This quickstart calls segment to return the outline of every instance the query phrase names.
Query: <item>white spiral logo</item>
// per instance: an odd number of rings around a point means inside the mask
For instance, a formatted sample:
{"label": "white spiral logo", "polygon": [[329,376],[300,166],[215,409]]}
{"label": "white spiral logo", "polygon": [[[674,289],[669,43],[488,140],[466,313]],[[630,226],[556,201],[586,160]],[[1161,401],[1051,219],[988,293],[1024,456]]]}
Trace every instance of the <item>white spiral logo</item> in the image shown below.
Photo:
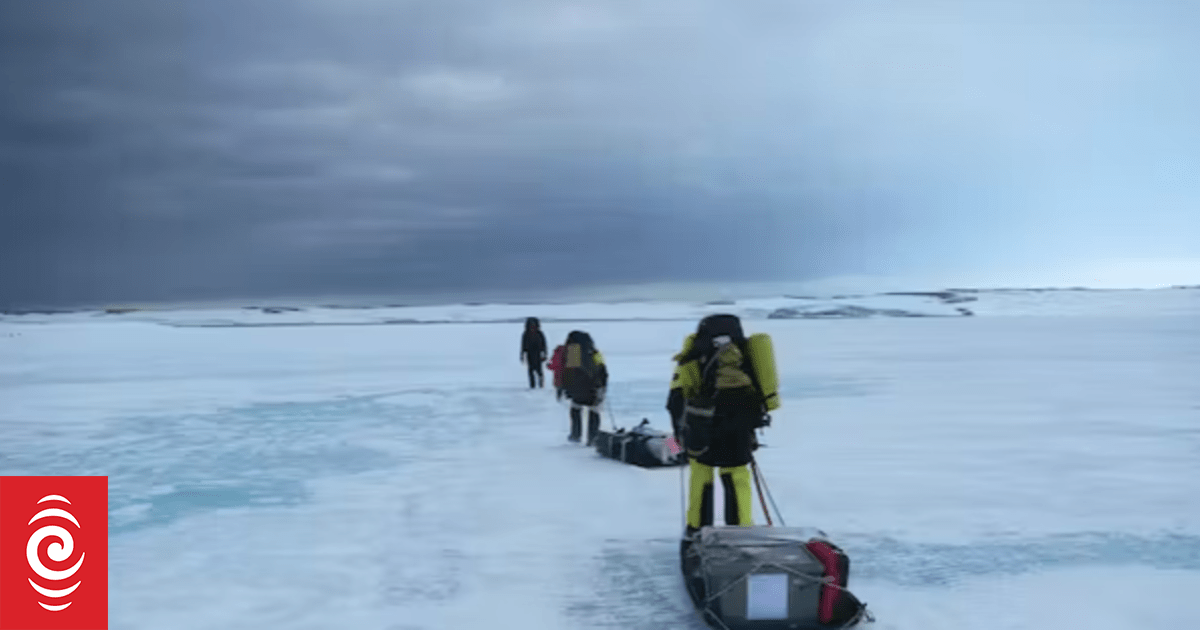
{"label": "white spiral logo", "polygon": [[[45,525],[32,534],[27,544],[27,560],[30,566],[37,575],[46,580],[56,582],[68,580],[79,570],[83,562],[85,554],[81,554],[79,559],[71,568],[64,570],[53,570],[45,566],[39,556],[39,545],[47,538],[57,538],[59,542],[53,542],[48,545],[46,555],[55,562],[65,562],[70,558],[74,550],[74,540],[70,533],[62,527],[55,525]],[[47,598],[58,599],[68,596],[80,586],[81,580],[64,589],[47,589],[37,584],[30,577],[29,582],[33,589]],[[63,509],[49,508],[39,512],[29,521],[30,525],[42,518],[58,517],[70,521],[78,528],[80,524],[71,513]],[[38,601],[39,605],[50,611],[61,611],[70,606],[71,602],[53,605]],[[59,495],[48,495],[39,500],[38,504],[49,501],[63,502],[70,506],[70,501]]]}

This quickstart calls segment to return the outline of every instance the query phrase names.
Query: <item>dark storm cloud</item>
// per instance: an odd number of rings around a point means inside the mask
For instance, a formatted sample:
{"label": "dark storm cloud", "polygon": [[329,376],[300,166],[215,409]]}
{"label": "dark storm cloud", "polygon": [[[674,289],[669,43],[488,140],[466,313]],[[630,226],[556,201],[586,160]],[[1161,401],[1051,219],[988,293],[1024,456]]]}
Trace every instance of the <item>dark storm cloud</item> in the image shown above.
{"label": "dark storm cloud", "polygon": [[[1043,260],[1064,249],[1078,256],[1139,255],[1162,250],[1165,231],[1174,257],[1199,254],[1180,234],[1195,229],[1197,125],[1194,75],[1196,10],[1185,4],[979,3],[968,6],[925,0],[913,4],[641,2],[285,0],[186,2],[108,0],[83,3],[15,1],[0,6],[0,305],[489,288],[531,288],[642,280],[792,278],[1009,262],[1013,256]],[[712,257],[716,239],[742,256]]]}

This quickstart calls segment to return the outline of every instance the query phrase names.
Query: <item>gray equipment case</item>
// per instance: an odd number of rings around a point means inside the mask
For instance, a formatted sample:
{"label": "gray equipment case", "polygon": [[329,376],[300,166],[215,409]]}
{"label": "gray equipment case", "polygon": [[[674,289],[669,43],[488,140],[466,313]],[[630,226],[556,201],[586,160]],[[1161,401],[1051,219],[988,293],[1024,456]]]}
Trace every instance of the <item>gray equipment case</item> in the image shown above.
{"label": "gray equipment case", "polygon": [[605,457],[646,468],[654,468],[685,465],[688,458],[684,452],[672,453],[666,444],[670,434],[650,427],[648,419],[643,419],[641,424],[628,431],[622,429],[611,432],[602,430],[597,433],[594,444],[597,452]]}
{"label": "gray equipment case", "polygon": [[847,624],[830,625],[821,623],[819,616],[820,600],[825,577],[825,566],[807,549],[807,542],[827,539],[822,531],[811,528],[749,526],[702,527],[696,540],[685,544],[681,550],[684,580],[694,604],[712,627],[733,630],[806,630],[854,626],[860,619]]}

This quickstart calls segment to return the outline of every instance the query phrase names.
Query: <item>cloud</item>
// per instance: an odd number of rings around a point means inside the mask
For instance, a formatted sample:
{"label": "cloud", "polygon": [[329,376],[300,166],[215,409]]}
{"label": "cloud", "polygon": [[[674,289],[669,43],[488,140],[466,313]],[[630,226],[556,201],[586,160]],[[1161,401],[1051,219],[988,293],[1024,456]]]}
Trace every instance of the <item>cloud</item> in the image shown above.
{"label": "cloud", "polygon": [[419,100],[430,107],[451,109],[484,107],[496,105],[516,98],[515,88],[501,76],[491,73],[446,69],[437,69],[414,74],[404,79],[403,83]]}
{"label": "cloud", "polygon": [[689,0],[544,2],[319,0],[242,2],[220,0],[185,6],[150,1],[114,0],[101,4],[4,3],[0,15],[0,305],[277,293],[458,291],[670,280],[798,280],[838,275],[1079,264],[1127,258],[1197,259],[1200,83],[1188,80],[1200,55],[1198,10],[1187,3],[984,2],[800,3],[772,0],[740,5]]}

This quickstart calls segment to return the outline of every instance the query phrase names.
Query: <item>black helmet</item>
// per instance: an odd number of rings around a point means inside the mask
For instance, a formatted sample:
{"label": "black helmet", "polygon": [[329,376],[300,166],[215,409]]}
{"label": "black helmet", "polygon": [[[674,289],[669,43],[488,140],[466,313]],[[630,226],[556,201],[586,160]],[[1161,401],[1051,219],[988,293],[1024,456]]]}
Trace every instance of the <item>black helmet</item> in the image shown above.
{"label": "black helmet", "polygon": [[678,364],[682,365],[693,360],[709,357],[716,347],[724,342],[731,342],[740,347],[744,347],[746,340],[739,318],[735,315],[729,314],[713,314],[705,317],[699,322],[693,343],[689,351],[679,358]]}
{"label": "black helmet", "polygon": [[736,315],[728,314],[714,314],[701,319],[697,328],[697,338],[713,339],[723,336],[729,336],[731,341],[741,344],[745,342],[746,338],[739,319]]}

